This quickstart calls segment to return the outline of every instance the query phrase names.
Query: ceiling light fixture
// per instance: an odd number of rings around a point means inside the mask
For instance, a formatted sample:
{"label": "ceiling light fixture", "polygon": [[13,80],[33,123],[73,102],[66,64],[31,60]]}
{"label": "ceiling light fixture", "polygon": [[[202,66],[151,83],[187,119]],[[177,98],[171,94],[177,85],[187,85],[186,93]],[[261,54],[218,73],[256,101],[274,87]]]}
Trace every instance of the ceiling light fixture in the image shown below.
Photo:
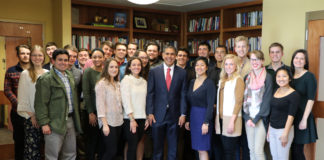
{"label": "ceiling light fixture", "polygon": [[147,5],[155,3],[159,1],[160,0],[128,0],[129,2],[140,5]]}

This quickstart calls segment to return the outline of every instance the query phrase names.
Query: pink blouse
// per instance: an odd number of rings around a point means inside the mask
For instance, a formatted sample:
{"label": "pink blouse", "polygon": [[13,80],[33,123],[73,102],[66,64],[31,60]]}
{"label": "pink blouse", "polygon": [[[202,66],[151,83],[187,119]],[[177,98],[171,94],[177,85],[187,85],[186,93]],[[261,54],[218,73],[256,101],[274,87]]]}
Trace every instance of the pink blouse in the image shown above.
{"label": "pink blouse", "polygon": [[121,97],[120,87],[120,83],[119,82],[115,82],[116,86],[115,87],[106,80],[101,80],[96,84],[95,88],[96,96],[96,104],[98,119],[100,129],[101,128],[103,124],[101,120],[102,117],[106,118],[108,125],[113,127],[120,126],[123,124],[123,111]]}

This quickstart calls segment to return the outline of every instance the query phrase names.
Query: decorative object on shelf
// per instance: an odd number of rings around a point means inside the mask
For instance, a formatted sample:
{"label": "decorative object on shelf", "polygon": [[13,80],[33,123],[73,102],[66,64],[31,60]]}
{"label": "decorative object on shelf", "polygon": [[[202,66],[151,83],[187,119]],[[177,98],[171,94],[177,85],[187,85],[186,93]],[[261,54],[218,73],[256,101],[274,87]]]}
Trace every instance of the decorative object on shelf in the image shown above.
{"label": "decorative object on shelf", "polygon": [[147,29],[148,28],[147,25],[146,18],[142,17],[134,17],[134,22],[135,26],[133,27],[137,28],[142,29]]}
{"label": "decorative object on shelf", "polygon": [[171,32],[179,32],[179,26],[174,24],[170,26]]}
{"label": "decorative object on shelf", "polygon": [[155,3],[159,1],[160,0],[128,0],[129,2],[140,5],[147,5]]}
{"label": "decorative object on shelf", "polygon": [[102,21],[104,24],[108,24],[108,18],[105,16],[102,20]]}
{"label": "decorative object on shelf", "polygon": [[115,13],[114,22],[114,26],[117,28],[124,28],[126,27],[127,19],[126,13],[117,13],[119,12]]}
{"label": "decorative object on shelf", "polygon": [[97,14],[96,14],[94,18],[94,22],[96,23],[100,23],[102,19],[102,17]]}

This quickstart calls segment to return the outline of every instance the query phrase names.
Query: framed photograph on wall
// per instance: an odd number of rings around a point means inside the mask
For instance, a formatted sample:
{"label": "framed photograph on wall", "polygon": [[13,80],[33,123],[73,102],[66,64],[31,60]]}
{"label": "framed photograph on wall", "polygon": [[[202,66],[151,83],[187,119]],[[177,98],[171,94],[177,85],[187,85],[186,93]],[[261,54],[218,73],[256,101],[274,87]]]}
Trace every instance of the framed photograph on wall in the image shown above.
{"label": "framed photograph on wall", "polygon": [[134,17],[134,24],[135,26],[133,27],[140,29],[147,29],[148,28],[147,25],[146,18],[142,17]]}
{"label": "framed photograph on wall", "polygon": [[124,28],[126,27],[127,19],[126,13],[115,13],[114,22],[114,26],[117,28]]}

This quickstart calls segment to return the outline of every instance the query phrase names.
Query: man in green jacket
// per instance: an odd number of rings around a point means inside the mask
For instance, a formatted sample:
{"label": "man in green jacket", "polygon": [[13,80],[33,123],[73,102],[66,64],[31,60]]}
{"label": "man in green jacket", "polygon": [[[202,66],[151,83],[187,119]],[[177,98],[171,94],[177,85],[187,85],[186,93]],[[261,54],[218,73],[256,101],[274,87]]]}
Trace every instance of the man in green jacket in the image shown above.
{"label": "man in green jacket", "polygon": [[80,122],[79,112],[77,107],[78,101],[75,84],[72,73],[68,71],[67,72],[69,57],[68,51],[61,49],[56,49],[53,54],[53,68],[48,72],[44,74],[37,80],[35,98],[35,108],[36,118],[43,132],[45,141],[45,159],[49,160],[66,159],[76,159],[76,132],[82,132]]}

